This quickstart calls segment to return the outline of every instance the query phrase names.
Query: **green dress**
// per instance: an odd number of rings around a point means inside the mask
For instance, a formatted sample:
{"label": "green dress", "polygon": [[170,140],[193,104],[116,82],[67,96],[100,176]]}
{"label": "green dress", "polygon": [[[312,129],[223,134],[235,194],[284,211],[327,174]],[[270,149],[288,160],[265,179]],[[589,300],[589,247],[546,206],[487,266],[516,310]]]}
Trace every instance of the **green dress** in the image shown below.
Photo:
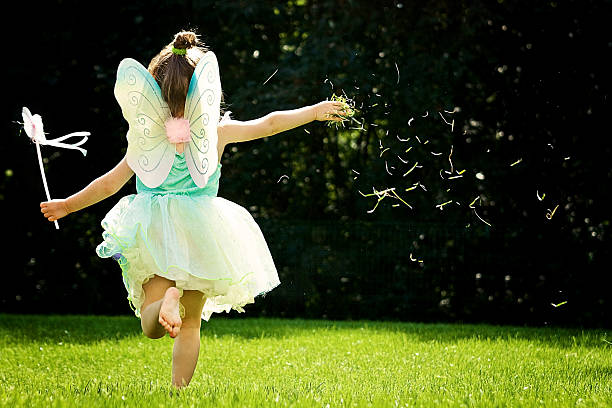
{"label": "green dress", "polygon": [[142,286],[155,274],[174,281],[181,294],[183,290],[199,290],[207,297],[201,317],[207,321],[213,313],[228,312],[232,309],[244,313],[243,305],[254,302],[255,296],[264,295],[281,283],[267,244],[259,227],[246,209],[235,203],[217,196],[221,171],[220,163],[204,188],[199,188],[192,180],[183,154],[176,153],[172,169],[164,182],[156,188],[147,188],[137,176],[137,193],[122,197],[102,220],[103,242],[98,245],[96,251],[99,257],[116,259],[120,265],[130,305],[138,318],[145,296]]}

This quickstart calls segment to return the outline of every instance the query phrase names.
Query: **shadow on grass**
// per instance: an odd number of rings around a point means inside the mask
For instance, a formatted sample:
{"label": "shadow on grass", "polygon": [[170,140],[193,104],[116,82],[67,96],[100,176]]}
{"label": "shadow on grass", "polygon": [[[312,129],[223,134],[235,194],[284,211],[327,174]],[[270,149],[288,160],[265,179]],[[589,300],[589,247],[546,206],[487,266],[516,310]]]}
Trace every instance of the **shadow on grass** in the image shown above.
{"label": "shadow on grass", "polygon": [[[364,336],[388,333],[401,333],[412,339],[424,342],[455,343],[470,339],[491,340],[489,341],[522,340],[538,344],[566,348],[577,347],[612,347],[602,339],[612,340],[612,333],[597,329],[584,330],[580,329],[546,327],[542,328],[510,326],[499,326],[484,324],[463,324],[419,323],[363,320],[347,321],[272,318],[262,317],[257,318],[220,314],[213,316],[209,322],[202,321],[202,337],[214,336],[221,337],[237,337],[249,339],[297,337],[317,333],[321,335],[329,331],[359,332]],[[54,343],[59,342],[80,344],[93,343],[106,340],[118,340],[129,337],[138,337],[147,338],[141,333],[140,320],[134,316],[37,315],[22,315],[0,314],[0,343],[5,344],[30,342],[39,343]]]}
{"label": "shadow on grass", "polygon": [[79,344],[95,343],[103,340],[120,339],[128,337],[144,336],[141,331],[140,320],[132,316],[99,316],[77,315],[32,315],[0,314],[0,341],[4,344],[32,342],[37,343],[55,343],[59,342]]}

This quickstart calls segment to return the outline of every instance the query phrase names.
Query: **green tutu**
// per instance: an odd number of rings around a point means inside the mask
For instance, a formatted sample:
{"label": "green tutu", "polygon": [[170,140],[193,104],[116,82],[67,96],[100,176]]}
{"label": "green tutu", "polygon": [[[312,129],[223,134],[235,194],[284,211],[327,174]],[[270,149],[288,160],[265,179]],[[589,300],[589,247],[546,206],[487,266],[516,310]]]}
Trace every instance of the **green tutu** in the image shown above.
{"label": "green tutu", "polygon": [[267,244],[259,227],[246,209],[228,200],[217,196],[221,169],[220,163],[204,188],[197,187],[190,176],[183,154],[176,153],[173,166],[166,180],[157,188],[147,188],[137,176],[137,193],[123,197],[102,220],[103,240],[96,249],[98,256],[105,258],[111,257],[117,260],[121,268],[130,306],[138,317],[145,297],[142,287],[154,274],[174,281],[182,296],[182,290],[199,290],[207,297],[201,317],[207,321],[213,313],[228,312],[232,309],[243,313],[245,304],[254,303],[255,296],[264,295],[281,283]]}

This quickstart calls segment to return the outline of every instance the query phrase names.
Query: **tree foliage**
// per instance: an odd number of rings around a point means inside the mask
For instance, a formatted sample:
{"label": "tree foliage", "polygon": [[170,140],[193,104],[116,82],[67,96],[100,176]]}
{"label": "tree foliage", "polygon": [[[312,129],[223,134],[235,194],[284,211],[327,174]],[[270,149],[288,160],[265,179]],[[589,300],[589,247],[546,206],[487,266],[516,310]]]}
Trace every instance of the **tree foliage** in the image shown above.
{"label": "tree foliage", "polygon": [[[610,1],[519,2],[515,0],[414,2],[320,1],[178,1],[101,3],[93,13],[86,2],[47,1],[28,10],[29,29],[6,35],[20,40],[11,49],[6,86],[10,95],[2,143],[3,173],[0,177],[0,202],[10,240],[7,265],[14,288],[0,296],[3,310],[126,312],[117,266],[97,259],[93,250],[101,238],[99,222],[116,201],[114,197],[61,221],[61,231],[55,231],[37,215],[38,203],[44,198],[33,151],[14,123],[23,105],[42,115],[50,136],[78,129],[92,131],[86,160],[73,152],[43,149],[52,196],[68,196],[111,168],[124,155],[126,127],[112,93],[118,62],[128,56],[145,63],[182,28],[195,28],[219,58],[226,106],[237,120],[248,120],[276,110],[295,108],[341,94],[354,100],[359,111],[356,120],[338,130],[318,122],[277,135],[225,148],[220,195],[247,208],[263,228],[285,285],[265,312],[275,314],[291,292],[299,296],[288,312],[330,316],[329,310],[344,310],[334,317],[418,317],[417,304],[426,317],[537,323],[548,321],[597,325],[609,314],[610,297],[602,283],[610,260],[609,169],[610,147],[604,118],[609,86],[609,38],[603,35]],[[369,195],[394,187],[398,197]],[[332,243],[316,242],[321,227]],[[27,11],[17,4],[8,13],[18,15]],[[133,180],[118,195],[134,193]],[[567,300],[568,304],[558,310],[549,304]]]}

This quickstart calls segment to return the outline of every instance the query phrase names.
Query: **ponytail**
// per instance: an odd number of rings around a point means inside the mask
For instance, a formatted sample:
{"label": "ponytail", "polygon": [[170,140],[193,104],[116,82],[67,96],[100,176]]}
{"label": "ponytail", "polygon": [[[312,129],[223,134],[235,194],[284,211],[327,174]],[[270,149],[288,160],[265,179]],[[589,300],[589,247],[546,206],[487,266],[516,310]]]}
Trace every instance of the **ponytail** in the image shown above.
{"label": "ponytail", "polygon": [[181,31],[175,35],[173,41],[164,47],[150,62],[148,69],[161,88],[162,96],[168,105],[170,109],[172,117],[179,118],[184,116],[184,107],[190,81],[197,63],[200,59],[208,50],[204,44],[200,42],[197,35],[191,31]]}

